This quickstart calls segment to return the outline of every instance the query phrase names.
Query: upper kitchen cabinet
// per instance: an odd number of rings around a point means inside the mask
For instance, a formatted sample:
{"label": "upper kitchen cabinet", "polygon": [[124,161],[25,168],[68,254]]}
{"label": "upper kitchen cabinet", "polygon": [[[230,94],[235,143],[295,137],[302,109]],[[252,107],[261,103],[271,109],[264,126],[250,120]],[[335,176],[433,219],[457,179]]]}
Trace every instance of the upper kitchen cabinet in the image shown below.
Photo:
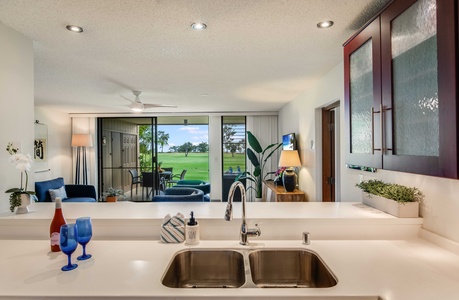
{"label": "upper kitchen cabinet", "polygon": [[348,41],[344,47],[345,89],[345,111],[347,126],[348,142],[346,163],[397,171],[453,178],[458,178],[458,137],[457,76],[457,0],[394,0],[362,30]]}
{"label": "upper kitchen cabinet", "polygon": [[382,167],[381,153],[375,153],[375,148],[380,148],[381,135],[379,135],[380,131],[374,131],[374,125],[379,126],[379,119],[374,119],[375,108],[379,109],[381,102],[381,63],[380,30],[380,20],[379,17],[374,20],[347,44],[344,49],[345,87],[345,95],[346,99],[345,110],[349,147],[349,151],[352,155],[347,158],[347,163],[379,168]]}

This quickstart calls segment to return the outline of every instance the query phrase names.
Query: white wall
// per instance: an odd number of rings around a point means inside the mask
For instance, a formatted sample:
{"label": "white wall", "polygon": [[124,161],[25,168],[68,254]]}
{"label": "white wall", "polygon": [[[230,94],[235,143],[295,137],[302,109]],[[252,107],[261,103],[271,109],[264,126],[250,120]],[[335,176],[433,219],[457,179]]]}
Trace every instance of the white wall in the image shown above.
{"label": "white wall", "polygon": [[[14,168],[14,165],[8,162],[9,155],[5,150],[8,142],[13,142],[15,147],[19,147],[21,153],[33,155],[34,123],[34,68],[33,45],[32,40],[13,30],[0,23],[0,126],[1,130],[0,141],[0,211],[9,210],[9,195],[3,192],[8,189],[15,187],[20,187],[20,172]],[[34,173],[33,169],[29,174],[28,190],[34,190]]]}
{"label": "white wall", "polygon": [[[316,188],[317,183],[320,178],[320,167],[316,163],[320,150],[320,143],[316,141],[316,149],[310,149],[310,141],[315,139],[317,117],[315,110],[341,98],[340,114],[341,138],[341,169],[340,174],[341,194],[341,201],[360,201],[360,191],[355,186],[359,179],[359,174],[363,174],[365,180],[374,178],[420,188],[425,196],[424,201],[421,206],[421,213],[424,220],[423,228],[453,241],[459,242],[459,189],[459,180],[455,180],[398,172],[379,170],[375,173],[371,173],[347,169],[345,165],[345,150],[344,95],[344,75],[343,64],[341,63],[312,85],[292,102],[284,107],[279,114],[280,133],[290,131],[299,133],[298,140],[303,166],[300,172],[300,188],[305,191],[310,201],[316,201],[319,197],[320,190]],[[299,122],[295,125],[293,121],[298,118]]]}
{"label": "white wall", "polygon": [[47,126],[48,132],[48,161],[47,159],[49,170],[50,171],[35,173],[35,181],[42,181],[52,179],[59,177],[63,177],[65,183],[72,183],[72,149],[70,145],[71,143],[71,119],[67,113],[62,112],[43,107],[35,107],[35,119]]}
{"label": "white wall", "polygon": [[[344,94],[343,64],[340,64],[335,67],[319,80],[313,83],[293,101],[282,108],[279,113],[279,130],[280,134],[295,132],[301,161],[303,166],[299,173],[299,188],[305,192],[306,196],[309,201],[317,201],[316,185],[320,176],[320,167],[316,164],[319,157],[319,149],[320,141],[316,135],[316,131],[315,123],[320,121],[320,114],[316,114],[316,109],[326,106],[341,99],[341,115],[345,114],[342,109],[343,105],[342,101]],[[314,149],[313,150],[310,143],[314,143]],[[343,121],[341,121],[341,128],[343,128]],[[339,119],[344,121],[344,118]]]}

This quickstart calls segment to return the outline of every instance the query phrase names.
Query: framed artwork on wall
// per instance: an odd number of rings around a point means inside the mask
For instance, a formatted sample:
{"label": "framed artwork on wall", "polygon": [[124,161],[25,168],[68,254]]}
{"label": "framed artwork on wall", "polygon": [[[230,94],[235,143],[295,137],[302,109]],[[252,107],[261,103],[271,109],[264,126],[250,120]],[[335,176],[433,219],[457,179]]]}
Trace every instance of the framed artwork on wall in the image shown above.
{"label": "framed artwork on wall", "polygon": [[40,123],[36,119],[34,126],[35,133],[34,136],[34,159],[35,173],[44,172],[49,171],[48,158],[48,133],[46,124]]}

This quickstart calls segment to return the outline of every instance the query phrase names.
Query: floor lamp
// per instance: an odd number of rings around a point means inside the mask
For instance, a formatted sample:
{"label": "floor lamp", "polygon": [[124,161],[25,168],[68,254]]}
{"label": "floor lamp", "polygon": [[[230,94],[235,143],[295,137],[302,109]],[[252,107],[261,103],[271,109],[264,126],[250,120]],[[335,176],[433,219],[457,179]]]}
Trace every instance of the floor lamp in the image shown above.
{"label": "floor lamp", "polygon": [[75,172],[75,184],[80,184],[80,172],[82,167],[82,180],[81,184],[86,185],[88,184],[87,165],[86,151],[86,147],[93,147],[92,139],[90,134],[73,134],[72,139],[71,146],[77,148],[77,152]]}

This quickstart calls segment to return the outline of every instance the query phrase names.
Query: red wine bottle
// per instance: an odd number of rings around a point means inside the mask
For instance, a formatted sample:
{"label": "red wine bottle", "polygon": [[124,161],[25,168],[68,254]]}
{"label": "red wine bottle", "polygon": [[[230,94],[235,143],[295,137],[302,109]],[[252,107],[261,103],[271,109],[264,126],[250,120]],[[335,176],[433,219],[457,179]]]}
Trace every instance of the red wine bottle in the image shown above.
{"label": "red wine bottle", "polygon": [[66,220],[63,216],[61,205],[61,198],[57,197],[56,196],[55,203],[55,212],[50,227],[50,235],[51,251],[53,252],[57,252],[61,251],[60,248],[60,227],[65,224],[66,224]]}

